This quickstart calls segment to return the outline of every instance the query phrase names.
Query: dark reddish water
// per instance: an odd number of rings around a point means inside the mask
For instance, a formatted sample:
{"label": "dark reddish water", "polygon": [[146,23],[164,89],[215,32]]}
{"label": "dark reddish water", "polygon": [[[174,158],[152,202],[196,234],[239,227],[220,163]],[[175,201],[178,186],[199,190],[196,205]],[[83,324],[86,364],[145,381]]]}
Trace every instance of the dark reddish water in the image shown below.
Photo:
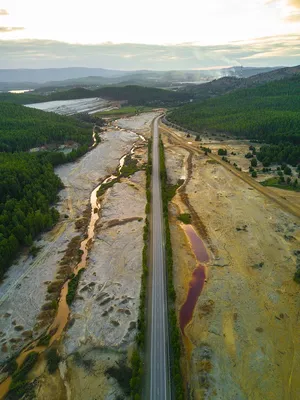
{"label": "dark reddish water", "polygon": [[194,309],[199,296],[203,288],[206,276],[205,272],[205,268],[203,265],[199,265],[193,272],[192,278],[189,285],[189,289],[187,297],[185,302],[181,308],[180,313],[180,327],[183,334],[184,334],[184,330],[187,325],[192,319]]}
{"label": "dark reddish water", "polygon": [[[183,336],[184,334],[184,330],[188,323],[191,321],[197,300],[203,289],[206,277],[206,267],[200,263],[194,271],[193,270],[192,278],[189,284],[189,288],[187,297],[185,302],[180,310],[180,326]],[[194,229],[192,225],[185,225],[184,229],[188,237],[191,244],[192,249],[198,262],[205,263],[209,261],[209,256],[203,242]]]}
{"label": "dark reddish water", "polygon": [[195,255],[196,259],[200,262],[204,262],[204,263],[209,261],[209,256],[206,249],[204,244],[200,237],[197,234],[192,225],[184,225],[184,229],[190,241],[192,249]]}

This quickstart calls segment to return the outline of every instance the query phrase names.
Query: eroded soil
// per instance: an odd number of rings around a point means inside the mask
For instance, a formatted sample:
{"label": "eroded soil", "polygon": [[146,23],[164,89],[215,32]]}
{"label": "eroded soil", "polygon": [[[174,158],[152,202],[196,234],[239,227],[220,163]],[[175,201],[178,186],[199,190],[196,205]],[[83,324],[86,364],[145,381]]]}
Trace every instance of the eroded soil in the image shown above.
{"label": "eroded soil", "polygon": [[[171,228],[174,257],[174,280],[176,288],[178,313],[185,301],[196,261],[186,236],[177,218],[179,212],[190,212],[197,228],[193,212],[197,215],[205,229],[206,238],[198,228],[198,233],[211,253],[207,279],[195,308],[192,320],[185,330],[187,338],[183,340],[185,351],[183,365],[190,399],[297,399],[300,394],[300,346],[298,334],[300,328],[299,309],[300,304],[299,287],[293,280],[297,261],[295,251],[300,249],[300,223],[297,217],[285,211],[271,199],[256,190],[223,166],[200,152],[181,147],[165,131],[166,160],[168,174],[174,183],[189,172],[183,196],[178,192],[170,207]],[[188,139],[182,138],[182,143],[187,143]],[[188,163],[189,153],[193,159]]]}

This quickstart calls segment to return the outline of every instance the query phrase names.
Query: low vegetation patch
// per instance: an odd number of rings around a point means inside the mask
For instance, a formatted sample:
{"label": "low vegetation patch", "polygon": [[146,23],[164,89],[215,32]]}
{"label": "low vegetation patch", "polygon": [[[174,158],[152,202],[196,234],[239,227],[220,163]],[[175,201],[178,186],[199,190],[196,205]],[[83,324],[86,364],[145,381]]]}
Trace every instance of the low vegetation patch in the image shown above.
{"label": "low vegetation patch", "polygon": [[38,357],[38,353],[34,352],[30,352],[25,359],[23,363],[13,374],[11,383],[9,387],[9,394],[8,392],[9,399],[19,399],[23,397],[29,391],[31,386],[29,381],[27,379],[28,374],[32,369],[37,361]]}
{"label": "low vegetation patch", "polygon": [[98,191],[97,192],[97,197],[99,197],[103,195],[106,191],[106,190],[110,188],[116,183],[120,181],[120,177],[117,177],[106,183],[102,183]]}
{"label": "low vegetation patch", "polygon": [[295,272],[294,277],[294,281],[299,284],[300,284],[300,269],[299,269]]}
{"label": "low vegetation patch", "polygon": [[300,190],[300,186],[297,178],[293,180],[290,178],[285,179],[283,176],[279,176],[279,178],[275,177],[270,178],[260,183],[264,186],[276,187],[277,188],[288,190],[299,192]]}
{"label": "low vegetation patch", "polygon": [[227,150],[225,149],[220,148],[219,150],[218,148],[218,155],[223,156],[227,156]]}
{"label": "low vegetation patch", "polygon": [[51,338],[51,335],[50,334],[46,334],[44,335],[40,338],[38,342],[38,346],[48,346],[50,342]]}
{"label": "low vegetation patch", "polygon": [[185,224],[191,224],[191,215],[188,213],[182,213],[184,214],[180,214],[178,217],[178,221],[179,220]]}
{"label": "low vegetation patch", "polygon": [[30,248],[29,254],[33,257],[35,258],[40,250],[42,248],[34,245]]}
{"label": "low vegetation patch", "polygon": [[[129,396],[131,391],[132,371],[126,364],[125,360],[118,362],[113,366],[106,369],[105,374],[113,378],[117,381],[123,392],[125,396]],[[136,395],[133,399],[137,399]]]}
{"label": "low vegetation patch", "polygon": [[48,350],[46,354],[47,366],[49,373],[52,374],[58,369],[59,363],[61,361],[61,357],[60,357],[56,348],[52,348]]}
{"label": "low vegetation patch", "polygon": [[125,157],[124,164],[122,167],[120,172],[121,176],[127,177],[131,175],[132,175],[139,170],[137,166],[137,160],[132,158],[130,153]]}
{"label": "low vegetation patch", "polygon": [[66,297],[66,301],[69,306],[71,305],[75,297],[77,290],[80,278],[84,270],[85,269],[82,269],[78,271],[77,275],[73,274],[72,275],[70,280],[68,284],[68,293]]}

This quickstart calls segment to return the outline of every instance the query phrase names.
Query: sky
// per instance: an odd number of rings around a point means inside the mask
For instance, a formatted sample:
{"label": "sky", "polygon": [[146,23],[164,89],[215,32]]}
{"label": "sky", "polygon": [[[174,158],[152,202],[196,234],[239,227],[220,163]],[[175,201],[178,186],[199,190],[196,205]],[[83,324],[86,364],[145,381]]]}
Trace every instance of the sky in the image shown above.
{"label": "sky", "polygon": [[181,2],[172,0],[153,0],[149,1],[135,0],[116,0],[112,1],[90,0],[81,1],[73,0],[0,0],[0,68],[35,68],[76,66],[121,69],[155,69],[159,70],[174,69],[196,69],[235,65],[254,66],[300,65],[300,0],[186,0]]}

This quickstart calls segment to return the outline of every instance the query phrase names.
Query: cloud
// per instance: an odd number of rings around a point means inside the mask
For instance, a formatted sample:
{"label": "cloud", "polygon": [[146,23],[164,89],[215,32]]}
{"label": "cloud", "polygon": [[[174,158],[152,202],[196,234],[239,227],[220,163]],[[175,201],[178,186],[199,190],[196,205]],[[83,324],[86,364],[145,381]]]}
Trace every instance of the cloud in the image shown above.
{"label": "cloud", "polygon": [[288,3],[291,7],[298,8],[300,9],[300,0],[288,0]]}
{"label": "cloud", "polygon": [[0,25],[0,33],[6,33],[15,31],[24,30],[24,27],[1,27]]}
{"label": "cloud", "polygon": [[300,22],[300,0],[287,0],[287,3],[290,8],[294,9],[295,10],[291,11],[289,15],[284,18],[285,21],[288,22],[292,23],[296,23]]}
{"label": "cloud", "polygon": [[291,34],[271,37],[264,37],[246,41],[238,41],[223,45],[202,46],[194,43],[185,43],[178,45],[159,45],[131,44],[125,43],[121,44],[105,43],[93,45],[72,44],[58,41],[29,39],[17,40],[0,40],[0,50],[1,68],[17,68],[21,65],[26,68],[75,67],[99,67],[113,69],[136,70],[144,69],[165,70],[180,70],[210,68],[221,66],[233,66],[237,65],[252,66],[268,66],[293,65],[300,64],[300,34]]}
{"label": "cloud", "polygon": [[292,13],[288,16],[285,18],[285,21],[295,23],[300,22],[300,12],[294,12],[295,13]]}
{"label": "cloud", "polygon": [[0,16],[4,16],[9,15],[8,11],[4,9],[0,9]]}

